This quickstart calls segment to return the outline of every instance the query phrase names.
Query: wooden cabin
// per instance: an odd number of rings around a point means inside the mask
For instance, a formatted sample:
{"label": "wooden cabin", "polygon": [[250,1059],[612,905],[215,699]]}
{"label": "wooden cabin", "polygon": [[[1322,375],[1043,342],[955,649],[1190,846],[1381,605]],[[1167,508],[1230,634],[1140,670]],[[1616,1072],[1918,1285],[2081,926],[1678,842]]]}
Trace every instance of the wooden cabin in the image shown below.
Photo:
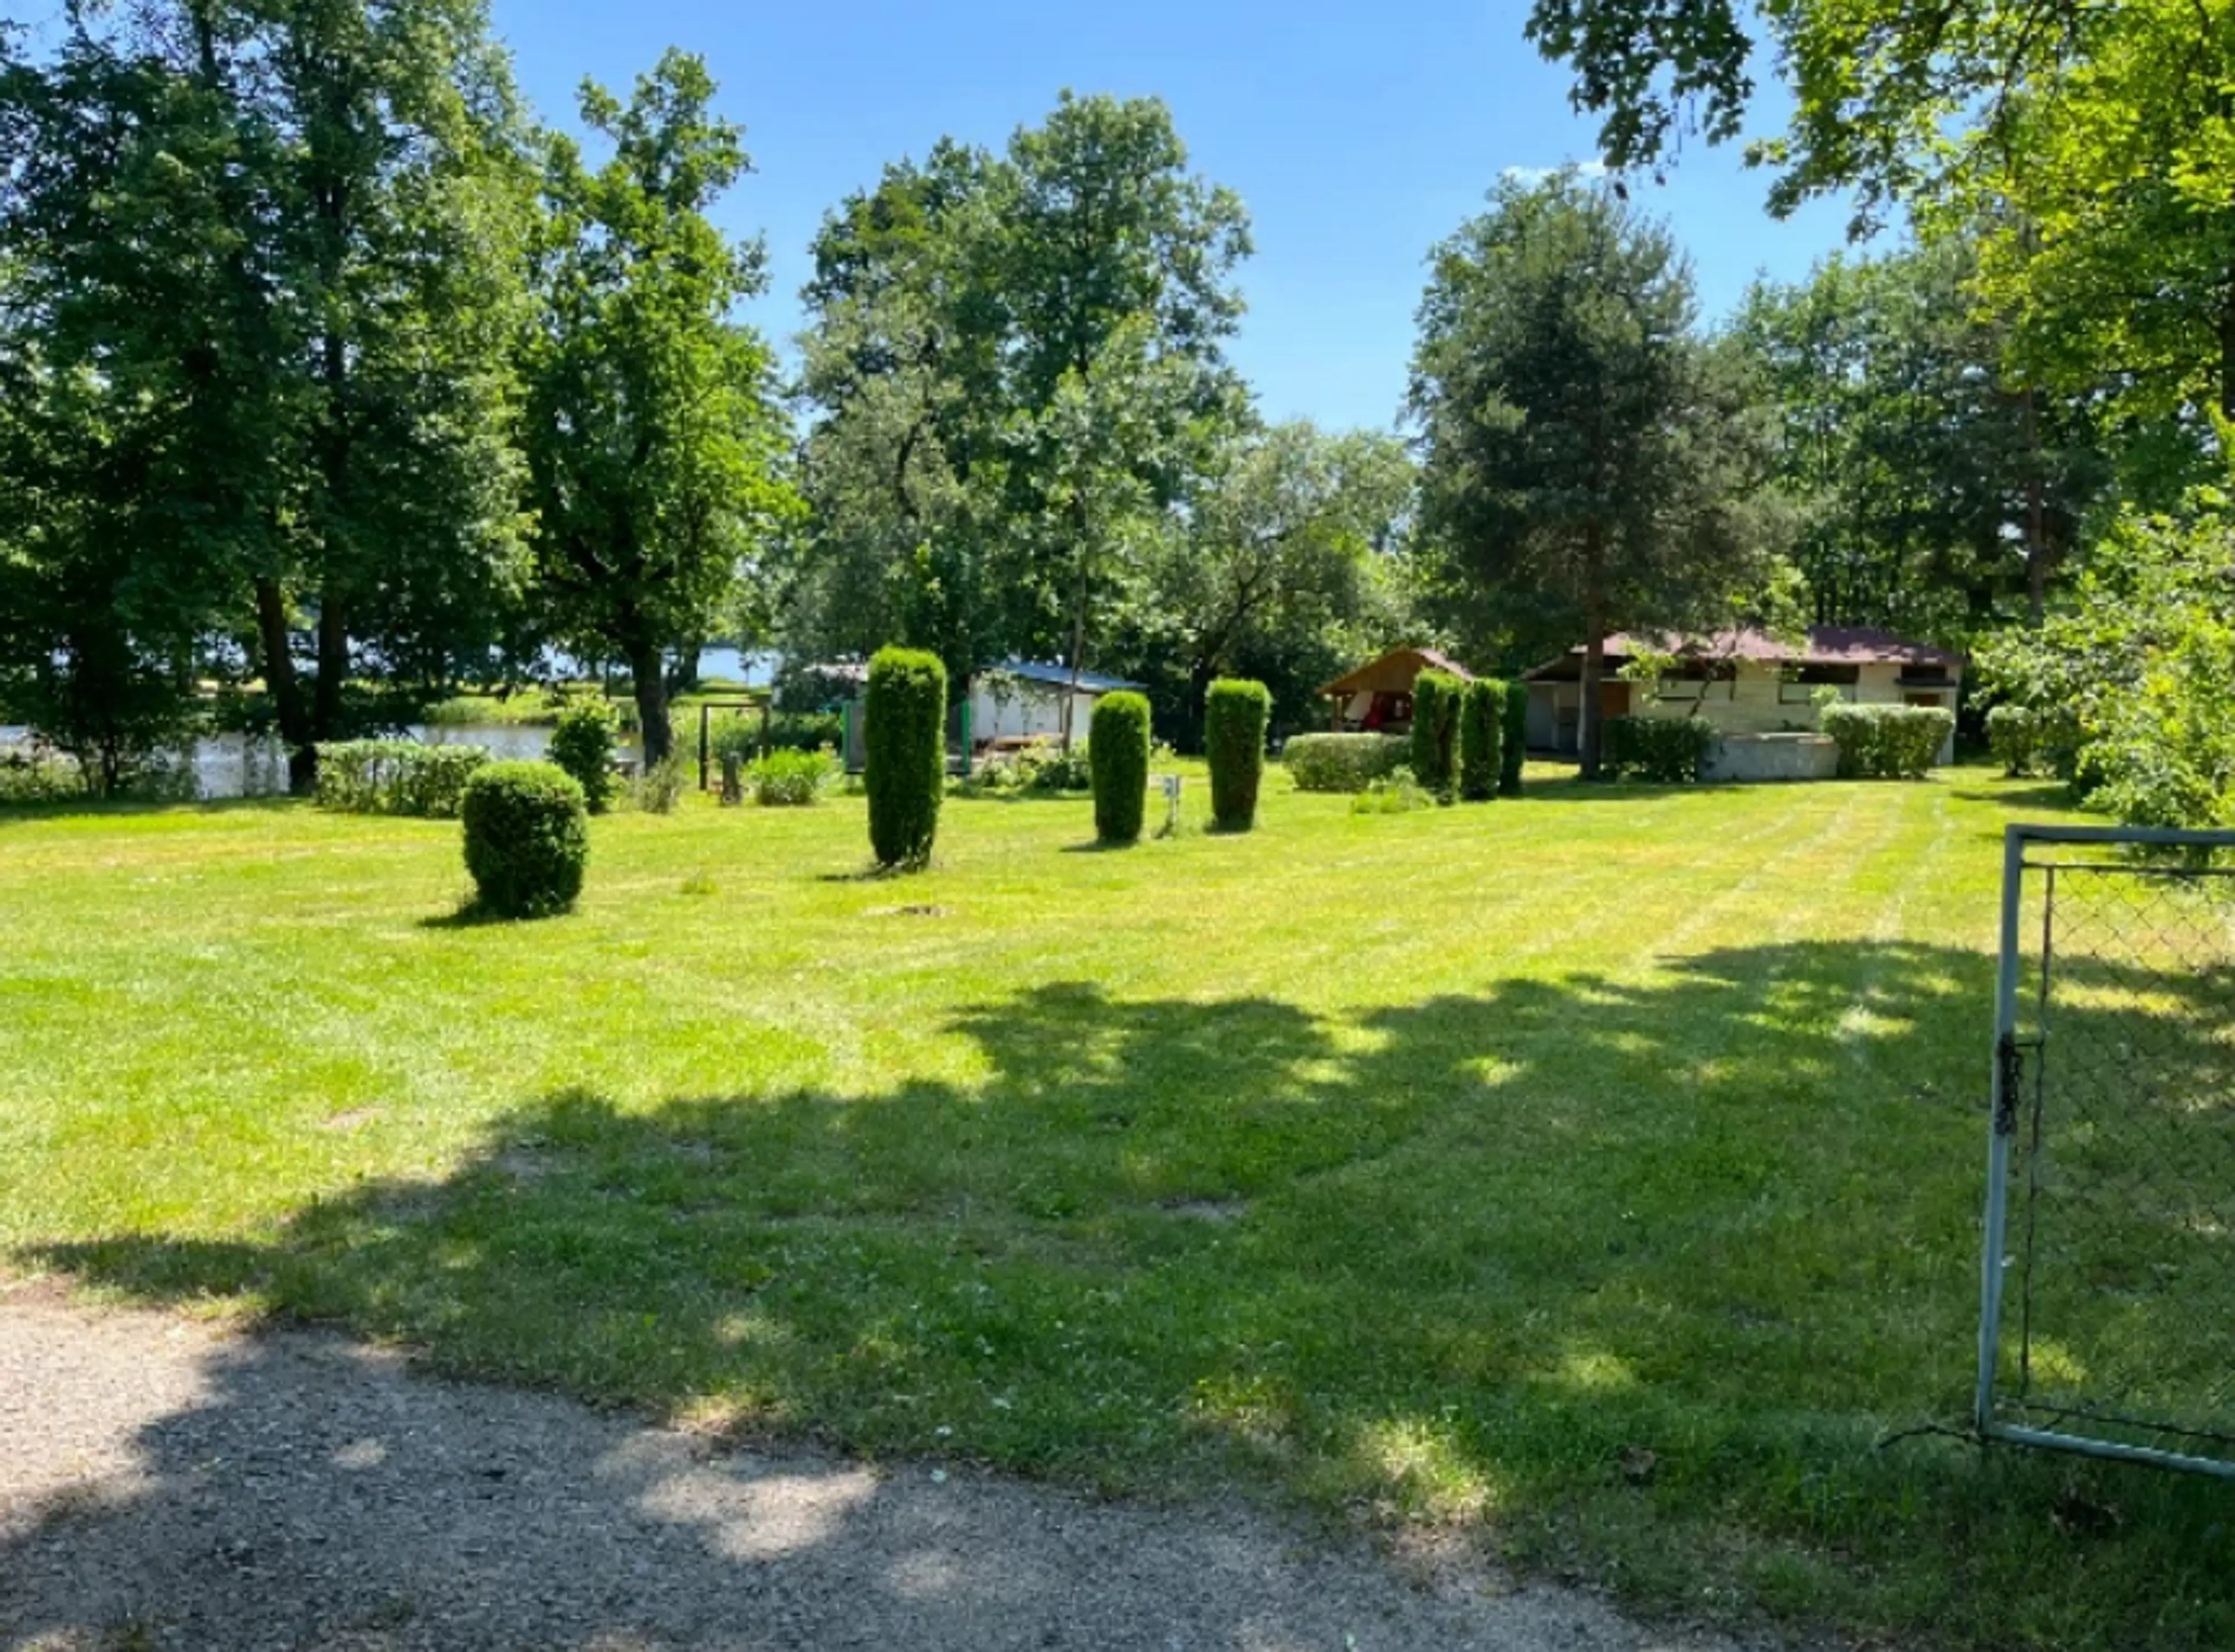
{"label": "wooden cabin", "polygon": [[1320,691],[1329,705],[1329,728],[1335,732],[1405,732],[1410,730],[1413,710],[1413,687],[1420,672],[1430,668],[1447,672],[1465,680],[1471,680],[1471,674],[1434,649],[1405,646],[1390,652],[1327,685]]}

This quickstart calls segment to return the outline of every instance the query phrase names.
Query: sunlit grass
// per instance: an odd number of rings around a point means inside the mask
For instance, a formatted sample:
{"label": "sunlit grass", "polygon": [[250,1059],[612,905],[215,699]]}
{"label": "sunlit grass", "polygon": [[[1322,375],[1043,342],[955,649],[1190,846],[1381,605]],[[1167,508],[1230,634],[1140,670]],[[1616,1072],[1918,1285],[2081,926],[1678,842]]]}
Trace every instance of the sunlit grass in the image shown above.
{"label": "sunlit grass", "polygon": [[[0,818],[0,1242],[16,1265],[168,1299],[220,1295],[423,1344],[438,1365],[635,1402],[702,1423],[809,1431],[865,1452],[932,1452],[1137,1493],[1259,1486],[1340,1515],[1471,1531],[1502,1553],[1688,1613],[1783,1616],[1975,1645],[2206,1647],[2235,1641],[2219,1487],[1883,1435],[1964,1416],[1971,1376],[1996,881],[2008,788],[1963,771],[1930,784],[1672,791],[1543,783],[1519,803],[1372,816],[1275,787],[1256,834],[1212,836],[1198,817],[1176,840],[1100,854],[1085,802],[952,802],[934,870],[902,881],[868,877],[861,804],[600,819],[580,912],[534,926],[444,926],[465,890],[452,825],[336,818],[289,805]],[[2060,1522],[2075,1496],[2114,1518]]]}

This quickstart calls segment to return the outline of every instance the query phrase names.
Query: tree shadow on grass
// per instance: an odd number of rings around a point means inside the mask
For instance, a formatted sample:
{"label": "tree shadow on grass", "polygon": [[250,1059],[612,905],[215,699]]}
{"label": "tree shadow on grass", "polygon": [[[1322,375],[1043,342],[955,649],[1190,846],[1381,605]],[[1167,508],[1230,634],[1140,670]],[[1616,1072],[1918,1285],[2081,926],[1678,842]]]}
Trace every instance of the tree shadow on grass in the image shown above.
{"label": "tree shadow on grass", "polygon": [[[1963,1420],[1973,1373],[1989,959],[1917,942],[1803,942],[1704,954],[1638,979],[1526,979],[1334,1020],[1271,999],[1128,1001],[1084,981],[1053,983],[954,1018],[986,1073],[976,1083],[914,1080],[890,1092],[679,1096],[647,1107],[569,1091],[524,1105],[447,1177],[366,1184],[300,1209],[268,1237],[211,1242],[133,1235],[33,1251],[33,1262],[159,1300],[221,1293],[423,1346],[436,1365],[759,1427],[803,1427],[857,1451],[940,1451],[1121,1491],[1276,1483],[1329,1503],[1488,1528],[1524,1559],[1586,1565],[1654,1602],[1696,1603],[1703,1577],[1745,1602],[2000,1645],[2021,1616],[2084,1644],[2137,1622],[2173,1622],[2200,1646],[2235,1622],[2235,1578],[2219,1564],[2220,1492],[2171,1477],[1930,1444],[1876,1450],[1887,1431]],[[2197,1208],[2137,1203],[2127,1239],[2179,1264],[2192,1289],[2072,1299],[2074,1337],[2115,1334],[2173,1370],[2199,1358],[2198,1315],[2235,1319],[2235,1282],[2216,1299],[2235,1214],[2234,1174]],[[2211,972],[2151,983],[2155,1042],[2129,1042],[2140,1107],[2158,1074],[2225,1069],[2232,980]],[[2131,1015],[2107,997],[2139,983],[2079,966],[2074,1017]]]}

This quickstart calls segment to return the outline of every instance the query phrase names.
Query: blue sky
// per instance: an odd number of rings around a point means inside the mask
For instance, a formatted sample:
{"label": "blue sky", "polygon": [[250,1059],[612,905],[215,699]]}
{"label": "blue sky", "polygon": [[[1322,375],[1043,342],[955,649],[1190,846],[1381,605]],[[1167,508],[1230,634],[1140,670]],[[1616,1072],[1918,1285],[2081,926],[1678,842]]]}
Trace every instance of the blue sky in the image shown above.
{"label": "blue sky", "polygon": [[[1091,7],[1057,0],[850,0],[829,6],[729,0],[495,0],[496,26],[515,53],[521,83],[547,121],[572,120],[574,88],[586,71],[620,89],[672,43],[704,54],[721,85],[724,112],[744,123],[757,171],[723,206],[729,226],[766,233],[774,285],[752,318],[780,339],[796,332],[808,243],[828,206],[874,180],[887,160],[923,153],[942,134],[993,147],[1046,113],[1061,88],[1164,98],[1198,170],[1238,191],[1251,210],[1258,250],[1241,274],[1250,311],[1233,352],[1272,417],[1308,416],[1331,426],[1389,425],[1399,409],[1427,249],[1473,211],[1502,170],[1594,159],[1594,128],[1566,108],[1564,71],[1539,59],[1520,36],[1527,0],[1144,0]],[[1844,213],[1826,204],[1780,225],[1762,211],[1765,178],[1745,171],[1735,152],[1694,151],[1646,203],[1669,219],[1695,260],[1706,314],[1725,313],[1758,270],[1794,278],[1842,240]]]}
{"label": "blue sky", "polygon": [[[621,91],[671,43],[702,53],[722,86],[724,112],[745,124],[757,170],[723,205],[727,227],[766,234],[774,285],[750,317],[782,342],[796,331],[807,246],[826,207],[875,180],[887,160],[921,154],[942,134],[998,148],[1019,125],[1042,119],[1062,88],[1164,98],[1199,171],[1239,192],[1252,212],[1258,251],[1241,273],[1250,311],[1233,352],[1272,417],[1310,416],[1328,426],[1388,425],[1397,417],[1428,248],[1472,212],[1503,171],[1594,159],[1594,128],[1566,108],[1564,71],[1541,61],[1520,36],[1528,0],[1138,0],[1088,6],[1065,0],[850,0],[830,5],[746,0],[493,0],[496,28],[515,52],[521,84],[546,120],[570,125],[585,73]],[[1733,151],[1689,154],[1667,188],[1644,187],[1646,203],[1668,219],[1695,260],[1705,313],[1724,314],[1759,269],[1790,279],[1841,243],[1843,213],[1825,204],[1781,225],[1763,213],[1764,179],[1745,171]],[[35,3],[0,10],[36,23],[60,5]]]}

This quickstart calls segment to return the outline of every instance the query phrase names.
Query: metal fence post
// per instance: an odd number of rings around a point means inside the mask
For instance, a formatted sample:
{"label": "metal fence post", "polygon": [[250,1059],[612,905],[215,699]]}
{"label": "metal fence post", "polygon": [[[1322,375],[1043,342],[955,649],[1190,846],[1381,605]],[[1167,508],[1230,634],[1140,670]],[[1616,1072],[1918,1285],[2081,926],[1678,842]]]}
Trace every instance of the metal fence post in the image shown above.
{"label": "metal fence post", "polygon": [[1975,1426],[1983,1439],[1992,1435],[2005,1262],[2007,1192],[2010,1144],[2015,1130],[2017,1099],[2016,1023],[2026,838],[2022,826],[2005,828],[2000,940],[1992,1069],[1987,1201],[1982,1262],[1982,1299]]}

